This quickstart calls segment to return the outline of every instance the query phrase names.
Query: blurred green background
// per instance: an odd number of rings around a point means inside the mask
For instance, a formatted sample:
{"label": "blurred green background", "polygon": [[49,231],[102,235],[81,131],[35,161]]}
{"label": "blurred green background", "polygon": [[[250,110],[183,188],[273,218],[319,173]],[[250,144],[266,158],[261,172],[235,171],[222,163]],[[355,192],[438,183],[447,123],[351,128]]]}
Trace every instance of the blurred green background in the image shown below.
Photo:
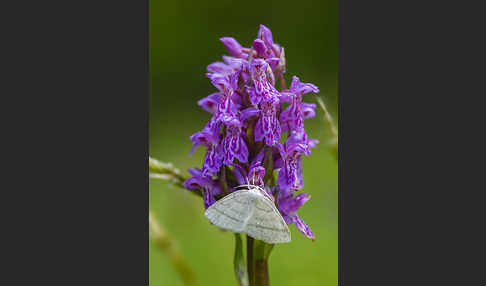
{"label": "blurred green background", "polygon": [[[149,0],[149,58],[150,92],[149,142],[151,156],[160,160],[173,163],[186,174],[189,167],[201,167],[204,151],[201,147],[190,157],[191,142],[189,136],[203,127],[210,115],[198,107],[196,101],[216,90],[204,75],[206,66],[227,53],[218,38],[225,36],[233,36],[244,46],[248,47],[256,36],[260,24],[264,24],[272,30],[275,42],[285,47],[287,66],[286,80],[289,85],[292,75],[298,75],[302,81],[316,84],[333,118],[337,121],[337,57],[338,53],[337,34],[337,0],[309,1],[304,0],[296,1],[179,1]],[[308,136],[322,141],[303,162],[305,186],[303,191],[313,196],[299,211],[299,216],[309,225],[316,235],[315,243],[304,237],[291,225],[292,243],[276,245],[269,259],[271,285],[337,285],[338,267],[337,162],[331,152],[328,142],[331,137],[327,122],[323,118],[323,111],[317,107],[317,117],[305,121]],[[233,256],[234,238],[231,233],[218,231],[216,227],[210,225],[203,215],[204,209],[201,199],[188,192],[165,182],[151,179],[149,204],[158,219],[177,241],[178,246],[189,264],[195,272],[198,285],[237,285],[233,272]],[[184,285],[168,259],[154,244],[150,242],[149,251],[150,266],[149,277],[151,286],[168,285]],[[316,103],[315,97],[311,94],[304,96],[304,101]]]}

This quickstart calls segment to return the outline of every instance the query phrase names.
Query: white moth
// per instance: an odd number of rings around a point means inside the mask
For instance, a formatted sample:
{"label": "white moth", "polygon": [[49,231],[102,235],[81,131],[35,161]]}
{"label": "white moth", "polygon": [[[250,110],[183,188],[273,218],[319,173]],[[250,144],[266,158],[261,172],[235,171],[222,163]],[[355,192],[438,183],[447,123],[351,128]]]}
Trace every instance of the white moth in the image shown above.
{"label": "white moth", "polygon": [[291,241],[291,235],[287,225],[272,201],[264,191],[257,186],[251,185],[245,185],[246,189],[238,190],[228,195],[216,202],[205,211],[205,217],[213,224],[223,229],[238,233],[244,233],[258,240],[261,240],[267,243],[286,243]]}

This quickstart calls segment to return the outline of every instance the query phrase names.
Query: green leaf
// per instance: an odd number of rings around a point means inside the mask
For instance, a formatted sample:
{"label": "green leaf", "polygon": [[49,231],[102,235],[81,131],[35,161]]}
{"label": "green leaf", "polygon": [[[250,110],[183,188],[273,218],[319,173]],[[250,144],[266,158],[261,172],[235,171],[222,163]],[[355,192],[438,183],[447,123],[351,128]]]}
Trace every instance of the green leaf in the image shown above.
{"label": "green leaf", "polygon": [[248,280],[248,275],[245,261],[243,253],[243,246],[242,239],[239,233],[234,233],[235,237],[235,243],[234,264],[234,269],[236,278],[240,286],[247,286],[249,285]]}

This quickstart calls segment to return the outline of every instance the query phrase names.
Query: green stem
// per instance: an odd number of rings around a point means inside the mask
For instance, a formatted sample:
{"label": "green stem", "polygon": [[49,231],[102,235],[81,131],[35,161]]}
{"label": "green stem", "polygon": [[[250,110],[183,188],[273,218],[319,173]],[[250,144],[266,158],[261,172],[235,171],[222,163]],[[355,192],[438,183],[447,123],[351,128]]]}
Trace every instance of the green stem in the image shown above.
{"label": "green stem", "polygon": [[234,270],[239,286],[249,286],[248,282],[248,278],[247,267],[244,260],[243,247],[242,239],[240,233],[235,233],[235,243],[234,264]]}
{"label": "green stem", "polygon": [[270,253],[273,248],[274,244],[268,244],[262,241],[254,240],[253,256],[254,278],[254,286],[269,286],[270,284],[269,280],[268,267],[268,258]]}
{"label": "green stem", "polygon": [[254,239],[246,234],[247,248],[247,268],[248,276],[249,286],[253,286],[255,285],[254,268],[254,260],[253,255],[254,249],[253,245],[254,243]]}

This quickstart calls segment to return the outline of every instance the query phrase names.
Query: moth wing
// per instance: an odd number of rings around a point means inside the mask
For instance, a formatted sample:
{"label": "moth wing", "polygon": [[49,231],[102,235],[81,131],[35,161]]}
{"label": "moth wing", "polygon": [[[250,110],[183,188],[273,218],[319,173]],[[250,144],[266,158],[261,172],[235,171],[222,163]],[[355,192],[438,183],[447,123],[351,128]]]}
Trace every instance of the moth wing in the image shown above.
{"label": "moth wing", "polygon": [[241,232],[244,230],[249,218],[252,214],[253,205],[252,196],[248,190],[239,190],[228,195],[211,205],[205,212],[205,217],[213,224],[220,228],[232,231],[233,232]]}
{"label": "moth wing", "polygon": [[255,201],[254,206],[255,206],[253,215],[250,218],[246,226],[246,233],[258,240],[262,240],[268,243],[286,243],[291,241],[291,235],[287,225],[272,201],[262,195]]}

